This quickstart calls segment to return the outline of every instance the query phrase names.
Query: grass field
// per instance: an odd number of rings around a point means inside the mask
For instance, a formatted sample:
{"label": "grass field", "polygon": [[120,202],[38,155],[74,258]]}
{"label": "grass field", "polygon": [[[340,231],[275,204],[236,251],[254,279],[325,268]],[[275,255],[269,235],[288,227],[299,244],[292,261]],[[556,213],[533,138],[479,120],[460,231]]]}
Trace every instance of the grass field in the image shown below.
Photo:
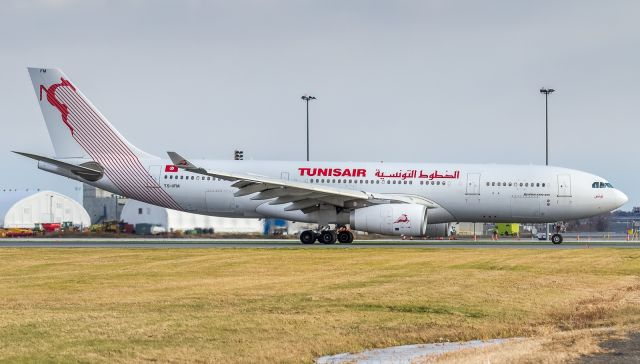
{"label": "grass field", "polygon": [[525,249],[165,249],[6,249],[0,251],[0,360],[24,362],[41,361],[138,362],[142,361],[261,362],[309,362],[321,355],[403,344],[505,337],[544,337],[605,327],[630,328],[640,327],[640,251],[633,249],[529,250]]}

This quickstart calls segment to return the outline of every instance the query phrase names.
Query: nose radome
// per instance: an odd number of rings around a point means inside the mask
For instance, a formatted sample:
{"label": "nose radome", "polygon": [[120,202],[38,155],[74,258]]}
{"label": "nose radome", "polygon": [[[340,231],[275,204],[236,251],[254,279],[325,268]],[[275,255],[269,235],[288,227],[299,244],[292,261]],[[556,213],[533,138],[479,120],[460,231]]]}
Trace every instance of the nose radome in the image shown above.
{"label": "nose radome", "polygon": [[618,207],[622,206],[628,202],[628,198],[626,194],[625,194],[619,190],[616,189],[615,198],[617,206]]}

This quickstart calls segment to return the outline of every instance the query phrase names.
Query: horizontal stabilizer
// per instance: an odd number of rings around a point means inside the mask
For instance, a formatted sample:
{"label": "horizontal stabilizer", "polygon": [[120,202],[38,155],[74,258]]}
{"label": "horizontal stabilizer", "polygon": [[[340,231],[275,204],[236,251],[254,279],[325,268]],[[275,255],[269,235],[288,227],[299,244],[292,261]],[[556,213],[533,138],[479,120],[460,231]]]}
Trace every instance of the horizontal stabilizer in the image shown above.
{"label": "horizontal stabilizer", "polygon": [[77,165],[58,160],[51,158],[28,153],[13,151],[15,153],[38,161],[47,163],[69,171],[74,174],[89,181],[98,181],[103,175],[103,171],[99,164],[94,162],[88,162],[81,165]]}

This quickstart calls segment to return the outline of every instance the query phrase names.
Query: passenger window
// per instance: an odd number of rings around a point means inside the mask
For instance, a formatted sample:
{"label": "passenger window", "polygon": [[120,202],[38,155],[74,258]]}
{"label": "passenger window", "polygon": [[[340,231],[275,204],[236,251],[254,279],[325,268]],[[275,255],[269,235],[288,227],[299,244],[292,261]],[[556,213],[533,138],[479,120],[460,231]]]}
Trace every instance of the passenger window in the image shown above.
{"label": "passenger window", "polygon": [[511,187],[512,185],[512,183],[510,181],[508,185]]}
{"label": "passenger window", "polygon": [[495,186],[495,182],[492,182],[492,186]]}
{"label": "passenger window", "polygon": [[529,185],[529,183],[525,183],[525,187],[528,187]]}
{"label": "passenger window", "polygon": [[507,184],[508,183],[504,182],[503,181],[502,186],[507,186]]}
{"label": "passenger window", "polygon": [[439,185],[440,185],[440,181],[437,181],[436,184]]}
{"label": "passenger window", "polygon": [[542,187],[545,187],[545,183],[542,183]]}
{"label": "passenger window", "polygon": [[536,183],[536,187],[540,187],[540,183]]}
{"label": "passenger window", "polygon": [[523,187],[523,183],[520,183],[519,186],[522,187]]}
{"label": "passenger window", "polygon": [[487,182],[486,185],[489,186],[490,186],[490,182]]}
{"label": "passenger window", "polygon": [[381,182],[378,180],[376,180],[376,184],[379,184]]}

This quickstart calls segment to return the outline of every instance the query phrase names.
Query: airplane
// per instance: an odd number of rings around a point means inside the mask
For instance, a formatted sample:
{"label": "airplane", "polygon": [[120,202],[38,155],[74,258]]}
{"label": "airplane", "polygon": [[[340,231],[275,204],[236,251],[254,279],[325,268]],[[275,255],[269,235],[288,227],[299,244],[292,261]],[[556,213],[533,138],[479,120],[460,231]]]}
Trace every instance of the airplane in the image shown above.
{"label": "airplane", "polygon": [[[545,223],[585,218],[609,212],[625,204],[629,199],[604,178],[582,171],[552,166],[487,164],[351,162],[328,161],[324,162],[224,160],[190,160],[174,152],[168,152],[169,159],[157,157],[140,150],[125,139],[62,71],[54,68],[27,68],[55,151],[55,156],[43,156],[22,152],[14,152],[38,161],[38,168],[130,198],[166,208],[206,215],[236,218],[276,218],[317,224],[317,229],[302,231],[299,237],[302,244],[325,243],[351,243],[354,239],[353,230],[396,236],[430,236],[444,224],[459,222],[502,222]],[[563,243],[563,236],[556,232],[550,239],[555,244]]]}

